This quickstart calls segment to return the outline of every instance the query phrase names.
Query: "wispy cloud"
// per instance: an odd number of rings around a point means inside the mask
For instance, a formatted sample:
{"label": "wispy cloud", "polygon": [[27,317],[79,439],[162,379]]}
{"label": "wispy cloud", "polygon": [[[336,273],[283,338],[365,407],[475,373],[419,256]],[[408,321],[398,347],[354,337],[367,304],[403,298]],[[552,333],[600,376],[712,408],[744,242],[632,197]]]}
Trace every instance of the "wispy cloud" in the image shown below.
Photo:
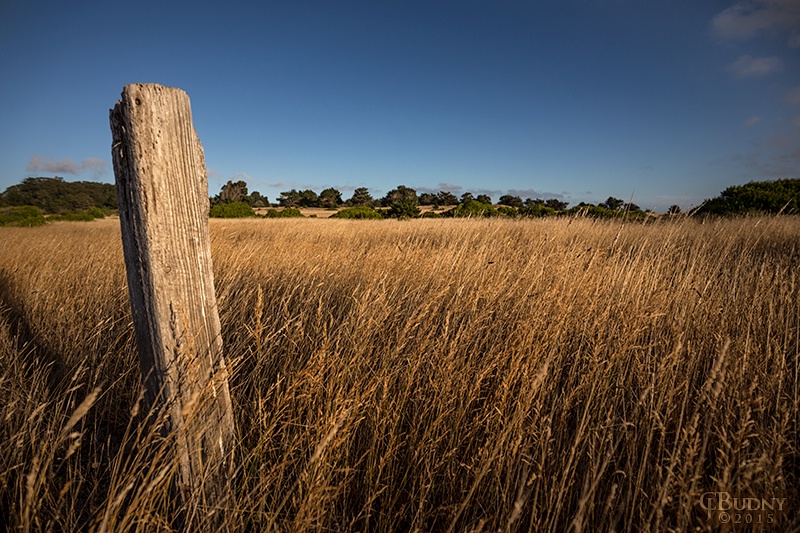
{"label": "wispy cloud", "polygon": [[712,24],[715,31],[719,36],[727,39],[746,40],[760,33],[777,34],[788,34],[788,45],[792,47],[800,47],[800,3],[796,0],[742,0],[717,15],[713,20]]}
{"label": "wispy cloud", "polygon": [[761,122],[762,118],[759,116],[753,116],[744,121],[743,123],[743,127],[748,128],[749,128]]}
{"label": "wispy cloud", "polygon": [[749,152],[736,155],[731,159],[748,172],[746,176],[750,179],[779,178],[796,176],[800,170],[800,127],[796,127],[793,131],[785,131],[779,134],[771,136],[753,145],[753,149]]}
{"label": "wispy cloud", "polygon": [[79,162],[74,161],[70,159],[56,160],[46,158],[38,154],[33,154],[26,168],[27,172],[42,172],[56,174],[64,174],[77,175],[82,172],[91,171],[95,178],[106,173],[108,168],[107,162],[98,158],[91,157]]}
{"label": "wispy cloud", "polygon": [[783,68],[783,64],[780,59],[773,57],[753,57],[749,55],[743,55],[729,66],[729,70],[736,76],[741,78],[762,77],[773,73],[779,71]]}
{"label": "wispy cloud", "polygon": [[435,187],[418,187],[414,189],[419,193],[437,194],[442,191],[451,193],[455,194],[459,194],[464,189],[460,185],[441,182]]}
{"label": "wispy cloud", "polygon": [[523,199],[528,198],[539,198],[548,199],[553,198],[563,200],[565,197],[566,193],[541,192],[534,189],[525,189],[521,190],[515,189],[509,189],[507,193],[513,196],[518,196]]}
{"label": "wispy cloud", "polygon": [[797,85],[789,90],[786,95],[786,101],[791,105],[800,106],[800,85]]}

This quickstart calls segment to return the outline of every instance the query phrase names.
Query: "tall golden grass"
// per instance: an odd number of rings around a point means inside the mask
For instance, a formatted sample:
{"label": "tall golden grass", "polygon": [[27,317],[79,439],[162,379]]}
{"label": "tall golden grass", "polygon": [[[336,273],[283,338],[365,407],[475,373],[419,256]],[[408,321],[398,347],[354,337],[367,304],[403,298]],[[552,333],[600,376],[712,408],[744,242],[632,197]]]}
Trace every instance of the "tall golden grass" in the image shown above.
{"label": "tall golden grass", "polygon": [[225,349],[232,371],[231,388],[239,437],[236,477],[214,509],[169,498],[174,459],[169,442],[150,431],[140,407],[141,389],[117,223],[113,220],[0,230],[0,515],[9,530],[163,531],[215,528],[223,530],[430,531],[711,530],[697,504],[702,493],[712,491],[789,499],[790,510],[776,516],[780,530],[800,530],[799,384],[800,320],[800,218],[783,217],[634,224],[579,219],[362,221],[282,220],[212,221],[212,249]]}

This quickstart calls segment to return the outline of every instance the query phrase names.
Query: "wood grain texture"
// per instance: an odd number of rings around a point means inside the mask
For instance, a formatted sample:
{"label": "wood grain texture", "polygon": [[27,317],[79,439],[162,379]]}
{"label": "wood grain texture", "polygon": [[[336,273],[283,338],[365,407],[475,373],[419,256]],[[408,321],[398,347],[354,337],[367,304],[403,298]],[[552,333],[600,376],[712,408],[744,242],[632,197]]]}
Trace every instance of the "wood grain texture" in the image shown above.
{"label": "wood grain texture", "polygon": [[121,99],[109,113],[113,140],[112,149],[128,283],[141,368],[145,383],[146,401],[158,412],[169,409],[168,423],[161,430],[176,437],[180,462],[180,481],[183,489],[201,492],[211,499],[230,473],[234,426],[227,372],[223,356],[209,242],[207,178],[203,150],[193,126],[189,96],[179,89],[152,84],[131,84],[124,87]]}

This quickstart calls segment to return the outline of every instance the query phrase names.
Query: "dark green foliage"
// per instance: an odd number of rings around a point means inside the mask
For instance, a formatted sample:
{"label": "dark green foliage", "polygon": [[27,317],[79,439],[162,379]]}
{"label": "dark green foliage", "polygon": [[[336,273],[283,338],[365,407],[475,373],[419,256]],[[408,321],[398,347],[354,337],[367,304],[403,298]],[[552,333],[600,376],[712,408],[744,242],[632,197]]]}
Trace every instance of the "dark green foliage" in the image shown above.
{"label": "dark green foliage", "polygon": [[432,193],[421,193],[418,198],[419,205],[426,206],[433,206],[437,205],[437,195]]}
{"label": "dark green foliage", "polygon": [[797,205],[800,198],[800,179],[779,179],[781,180],[757,182],[753,181],[741,186],[731,186],[724,190],[721,195],[705,202],[698,210],[697,214],[724,215],[731,215],[757,213],[765,213],[776,214],[781,212],[789,214],[797,214],[800,210]]}
{"label": "dark green foliage", "polygon": [[444,216],[455,217],[471,217],[475,218],[480,217],[487,217],[498,216],[498,211],[490,204],[482,203],[475,200],[469,200],[468,202],[462,203],[445,213]]}
{"label": "dark green foliage", "polygon": [[458,198],[450,192],[444,191],[440,191],[437,196],[435,205],[444,206],[457,205],[459,202]]}
{"label": "dark green foliage", "polygon": [[443,214],[432,211],[427,211],[429,212],[425,212],[420,215],[420,218],[442,218]]}
{"label": "dark green foliage", "polygon": [[603,203],[597,206],[589,204],[583,204],[572,208],[567,212],[571,215],[580,216],[586,216],[598,218],[612,218],[620,214],[618,210],[614,210],[608,209]]}
{"label": "dark green foliage", "polygon": [[480,202],[483,203],[492,204],[492,201],[490,196],[483,194],[479,194],[475,199]]}
{"label": "dark green foliage", "polygon": [[340,191],[334,188],[327,188],[321,192],[318,199],[319,201],[319,206],[325,208],[330,209],[334,209],[343,204],[343,202]]}
{"label": "dark green foliage", "polygon": [[22,226],[27,227],[36,226],[40,226],[46,223],[46,220],[37,206],[13,206],[11,207],[0,208],[0,226]]}
{"label": "dark green foliage", "polygon": [[63,213],[69,211],[81,211],[92,207],[96,207],[114,210],[118,208],[115,188],[114,184],[81,181],[73,182],[67,182],[60,178],[31,177],[25,179],[19,184],[10,187],[0,194],[0,204],[11,206],[35,206],[45,213]]}
{"label": "dark green foliage", "polygon": [[261,195],[261,193],[257,191],[253,191],[250,195],[248,195],[245,201],[253,207],[268,207],[269,205],[267,197]]}
{"label": "dark green foliage", "polygon": [[296,189],[292,189],[289,191],[285,191],[280,193],[278,200],[279,205],[285,207],[295,207],[299,206],[300,202],[300,193]]}
{"label": "dark green foliage", "polygon": [[251,217],[255,216],[255,213],[250,205],[242,201],[243,202],[220,203],[212,207],[210,211],[210,216],[216,218],[236,218]]}
{"label": "dark green foliage", "polygon": [[361,205],[366,206],[373,206],[374,200],[366,187],[360,187],[355,189],[353,194],[351,198],[347,201],[347,206],[357,206]]}
{"label": "dark green foliage", "polygon": [[523,207],[518,210],[519,215],[527,217],[536,218],[554,215],[556,211],[552,208],[541,204],[532,203]]}
{"label": "dark green foliage", "polygon": [[419,216],[420,212],[418,208],[418,200],[415,189],[401,185],[391,191],[381,200],[382,206],[388,206],[389,210],[387,214],[390,217],[403,219],[406,218],[414,218]]}
{"label": "dark green foliage", "polygon": [[91,221],[96,218],[86,210],[85,211],[73,212],[68,211],[58,215],[52,215],[46,218],[49,221]]}
{"label": "dark green foliage", "polygon": [[622,209],[625,203],[624,201],[618,198],[612,197],[611,196],[603,203],[599,204],[599,206],[613,211]]}
{"label": "dark green foliage", "polygon": [[383,215],[378,211],[370,207],[363,205],[359,205],[343,209],[330,217],[331,218],[346,219],[383,219]]}
{"label": "dark green foliage", "polygon": [[248,196],[248,191],[246,182],[242,181],[232,182],[230,179],[222,188],[219,195],[219,203],[236,203],[245,202]]}
{"label": "dark green foliage", "polygon": [[522,199],[518,196],[508,195],[504,195],[499,198],[499,203],[506,206],[518,208],[523,207],[523,203]]}
{"label": "dark green foliage", "polygon": [[669,215],[676,215],[681,213],[681,208],[678,204],[674,204],[669,207],[669,208],[667,212]]}
{"label": "dark green foliage", "polygon": [[293,189],[289,191],[281,192],[278,202],[282,207],[300,207],[311,208],[320,206],[320,200],[318,195],[312,190],[308,189],[300,191]]}
{"label": "dark green foliage", "polygon": [[545,201],[544,204],[545,206],[554,210],[555,211],[563,211],[567,209],[569,203],[553,198],[552,198]]}
{"label": "dark green foliage", "polygon": [[277,209],[271,209],[264,213],[263,217],[268,218],[299,218],[303,217],[302,212],[296,208],[288,207],[281,210]]}
{"label": "dark green foliage", "polygon": [[[519,210],[515,208],[506,206],[505,205],[501,205],[496,208],[498,215],[507,217],[511,217],[513,218],[519,216]],[[485,203],[484,201],[480,203]]]}

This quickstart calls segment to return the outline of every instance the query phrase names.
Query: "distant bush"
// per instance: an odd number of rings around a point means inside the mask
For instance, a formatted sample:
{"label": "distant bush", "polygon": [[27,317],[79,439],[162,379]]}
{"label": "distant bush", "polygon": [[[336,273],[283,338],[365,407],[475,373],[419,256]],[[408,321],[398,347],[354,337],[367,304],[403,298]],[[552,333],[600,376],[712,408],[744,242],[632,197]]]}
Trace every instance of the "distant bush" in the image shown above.
{"label": "distant bush", "polygon": [[497,209],[498,215],[507,217],[511,217],[511,218],[519,216],[519,212],[517,208],[501,205],[496,208]]}
{"label": "distant bush", "polygon": [[330,218],[349,219],[384,219],[383,215],[378,211],[370,207],[362,205],[352,207],[343,209],[330,217]]}
{"label": "distant bush", "polygon": [[27,227],[36,226],[40,226],[46,223],[46,220],[39,209],[34,206],[14,206],[6,208],[0,208],[0,226],[22,226]]}
{"label": "distant bush", "polygon": [[75,212],[68,211],[58,215],[52,215],[47,217],[47,221],[91,221],[96,218],[86,210],[83,211]]}
{"label": "distant bush", "polygon": [[46,217],[47,221],[91,221],[97,219],[102,219],[115,212],[113,210],[96,207],[92,207],[85,210],[75,212],[71,211],[67,211],[63,213]]}
{"label": "distant bush", "polygon": [[220,203],[213,206],[210,211],[210,217],[217,218],[233,218],[254,217],[255,213],[250,205],[244,202],[232,202],[230,203]]}
{"label": "distant bush", "polygon": [[303,217],[302,213],[299,209],[295,208],[288,207],[281,210],[277,209],[271,209],[264,213],[263,217],[268,218],[298,218]]}
{"label": "distant bush", "polygon": [[519,215],[527,217],[536,218],[550,216],[555,214],[555,210],[553,208],[540,204],[532,204],[518,209]]}
{"label": "distant bush", "polygon": [[442,218],[442,214],[437,212],[429,211],[421,214],[421,218]]}
{"label": "distant bush", "polygon": [[575,206],[567,211],[570,215],[581,216],[585,216],[599,218],[612,218],[616,216],[620,216],[621,211],[617,210],[613,210],[606,207],[591,205]]}
{"label": "distant bush", "polygon": [[451,217],[471,217],[475,218],[482,217],[489,217],[498,216],[498,211],[490,204],[480,202],[476,200],[468,200],[468,201],[460,204],[443,215]]}

